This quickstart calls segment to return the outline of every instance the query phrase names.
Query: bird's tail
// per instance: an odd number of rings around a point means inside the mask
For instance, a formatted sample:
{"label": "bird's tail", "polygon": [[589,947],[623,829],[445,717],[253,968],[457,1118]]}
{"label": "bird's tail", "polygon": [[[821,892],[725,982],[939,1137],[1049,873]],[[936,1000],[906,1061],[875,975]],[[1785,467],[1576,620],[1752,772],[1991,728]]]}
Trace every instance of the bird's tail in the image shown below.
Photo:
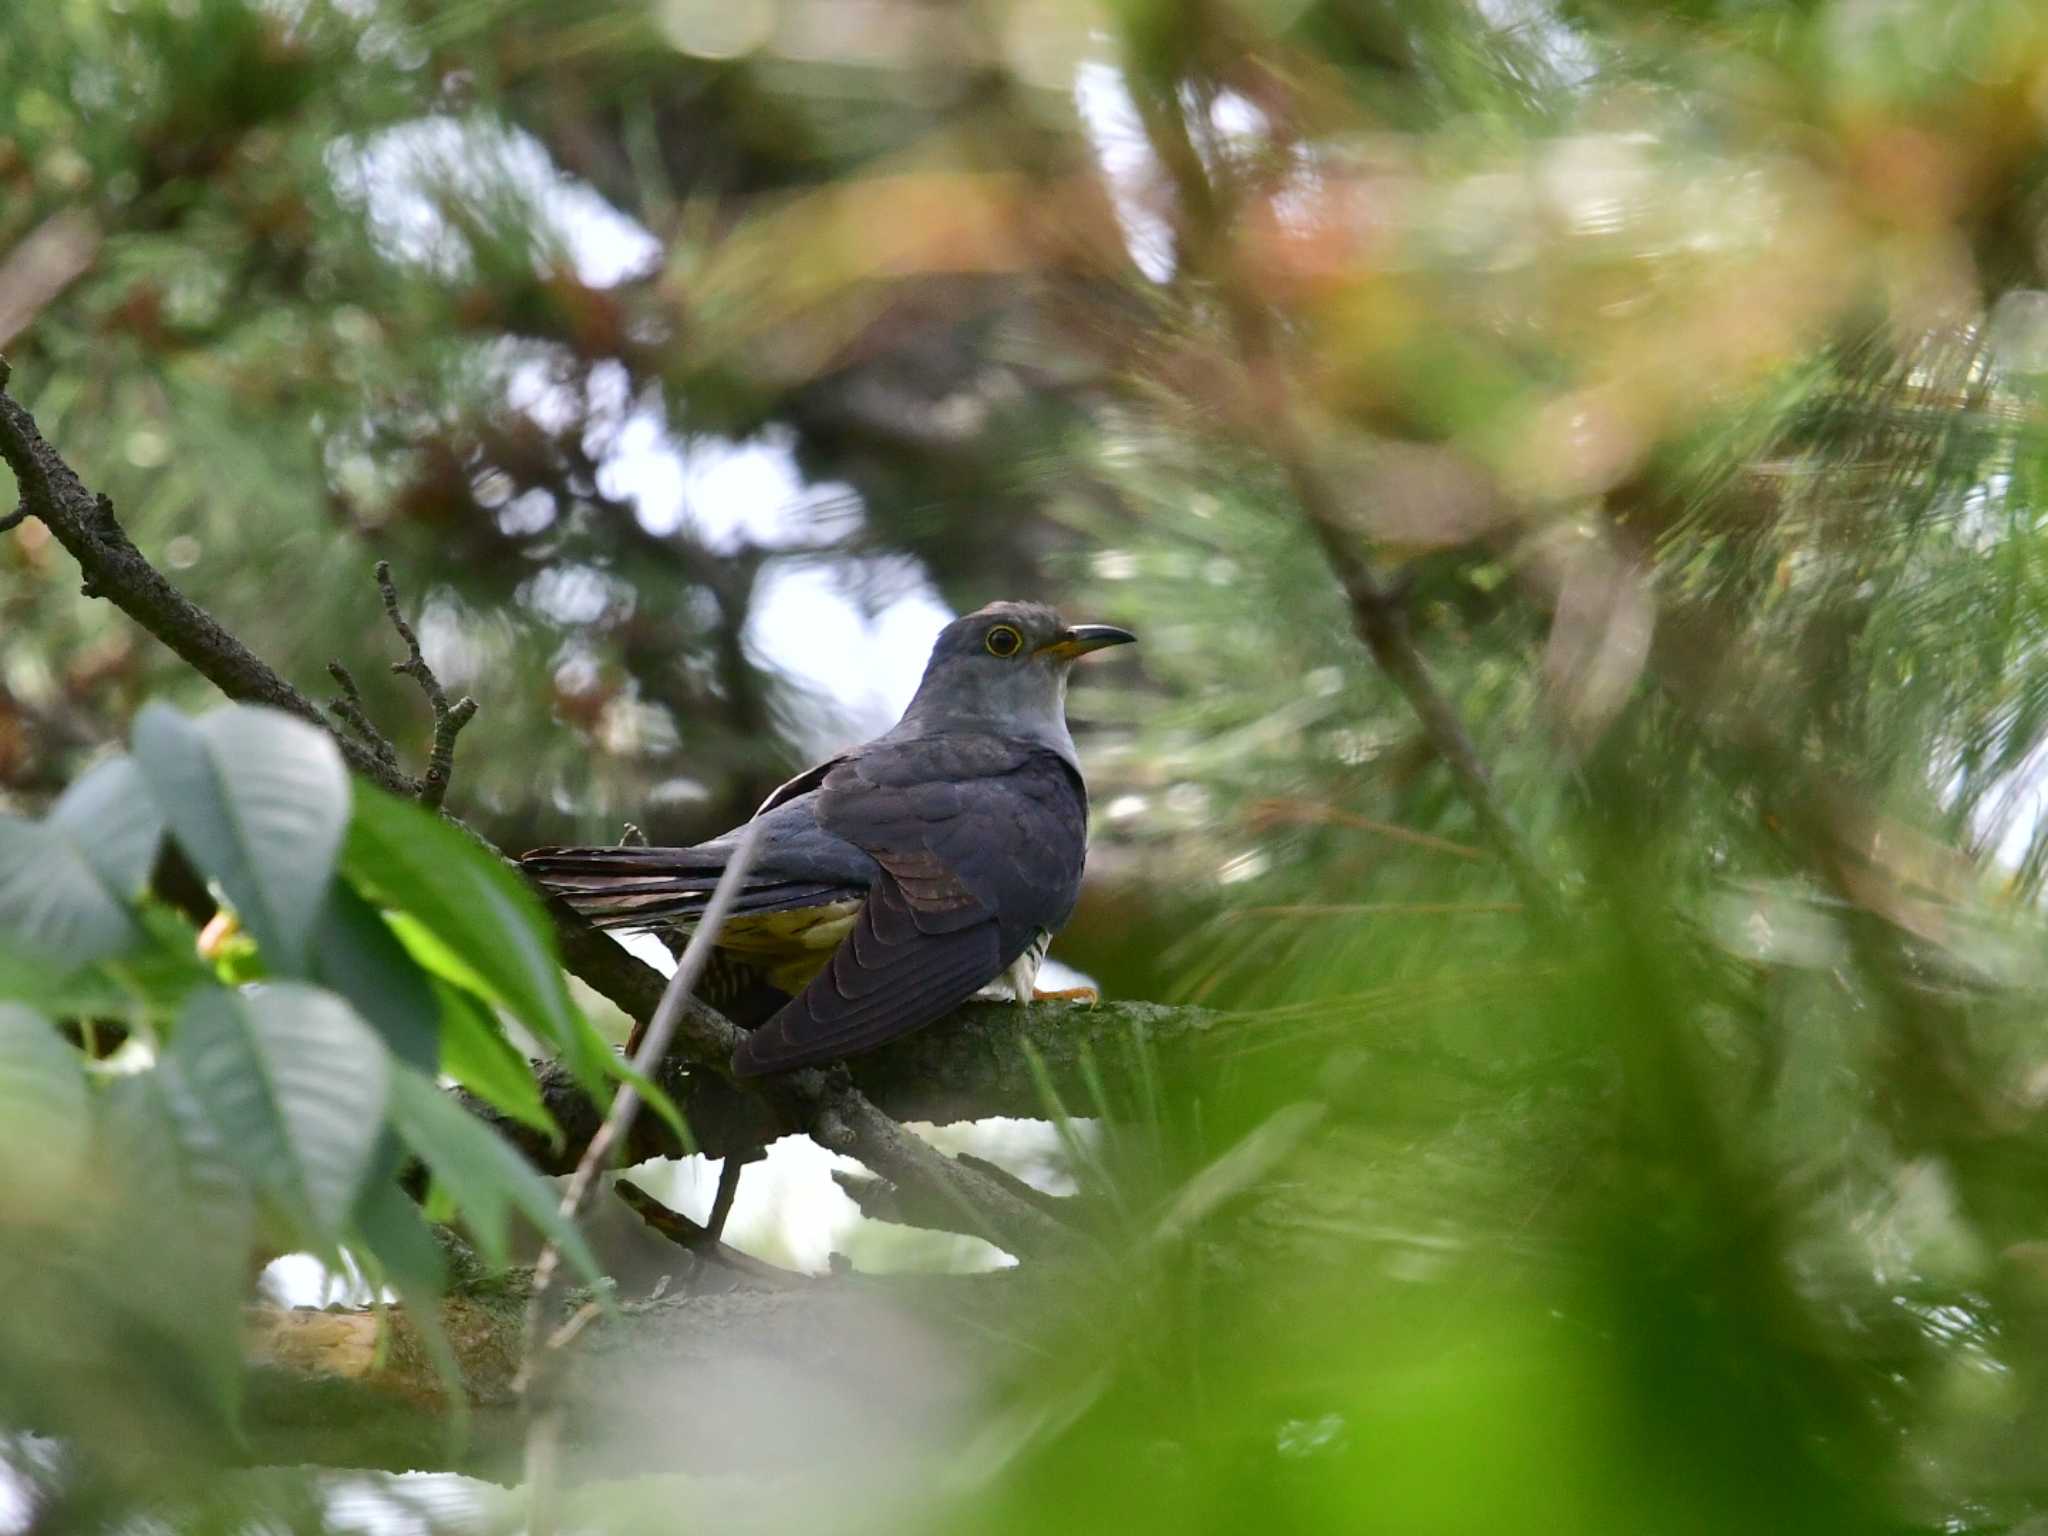
{"label": "bird's tail", "polygon": [[[542,887],[600,927],[624,929],[687,925],[701,914],[731,855],[732,847],[717,842],[690,847],[593,847],[537,849],[522,856],[521,868]],[[758,864],[737,896],[732,910],[738,915],[800,909],[845,895],[838,887],[811,880],[790,879]]]}

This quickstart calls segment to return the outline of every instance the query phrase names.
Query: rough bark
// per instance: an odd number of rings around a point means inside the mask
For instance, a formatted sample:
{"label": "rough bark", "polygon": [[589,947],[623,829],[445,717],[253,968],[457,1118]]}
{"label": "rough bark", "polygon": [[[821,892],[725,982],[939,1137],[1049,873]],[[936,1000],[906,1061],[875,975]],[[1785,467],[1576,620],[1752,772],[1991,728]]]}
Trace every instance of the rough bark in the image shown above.
{"label": "rough bark", "polygon": [[[1189,1064],[1221,1034],[1226,1016],[1199,1009],[1133,1002],[1096,1004],[1039,1003],[1025,1013],[1006,1003],[971,1003],[946,1019],[853,1060],[846,1069],[853,1088],[877,1109],[897,1120],[941,1124],[1000,1116],[1041,1117],[1049,1111],[1026,1051],[1035,1051],[1060,1102],[1077,1115],[1095,1112],[1084,1066],[1092,1058],[1105,1078],[1116,1080],[1141,1041],[1172,1071]],[[683,1108],[701,1152],[714,1157],[747,1153],[786,1133],[786,1124],[763,1099],[672,1055],[656,1080]],[[599,1121],[599,1112],[565,1071],[550,1065],[539,1074],[544,1100],[566,1135],[561,1147],[474,1100],[468,1106],[547,1172],[566,1173]],[[625,1149],[625,1162],[684,1153],[659,1118],[642,1117]]]}

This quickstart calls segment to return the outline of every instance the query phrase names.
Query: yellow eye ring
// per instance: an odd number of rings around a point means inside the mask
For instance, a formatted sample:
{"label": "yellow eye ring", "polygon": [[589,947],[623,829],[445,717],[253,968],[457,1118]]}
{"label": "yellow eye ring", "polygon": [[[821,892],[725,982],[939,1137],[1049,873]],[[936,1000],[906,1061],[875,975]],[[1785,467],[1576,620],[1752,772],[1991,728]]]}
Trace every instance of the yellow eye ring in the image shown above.
{"label": "yellow eye ring", "polygon": [[1023,646],[1023,637],[1017,629],[1008,625],[1000,624],[990,628],[985,637],[985,647],[990,654],[1001,659],[1007,659],[1017,654]]}

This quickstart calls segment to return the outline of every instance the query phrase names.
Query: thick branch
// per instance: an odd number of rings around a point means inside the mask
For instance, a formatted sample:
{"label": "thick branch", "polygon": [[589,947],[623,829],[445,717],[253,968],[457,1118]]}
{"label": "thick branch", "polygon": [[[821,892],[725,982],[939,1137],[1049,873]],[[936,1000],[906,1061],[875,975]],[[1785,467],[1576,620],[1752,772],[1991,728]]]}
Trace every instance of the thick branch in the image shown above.
{"label": "thick branch", "polygon": [[[951,1230],[956,1223],[955,1212],[940,1198],[935,1198],[929,1191],[899,1186],[884,1178],[833,1170],[833,1180],[864,1214],[871,1219],[902,1225]],[[1070,1213],[1060,1207],[1061,1199],[1032,1188],[997,1165],[964,1152],[954,1160],[1005,1186],[1023,1202],[1034,1205],[1063,1220]]]}
{"label": "thick branch", "polygon": [[[1146,1003],[1036,1003],[1023,1018],[1007,1003],[970,1003],[946,1019],[854,1059],[846,1069],[853,1089],[894,1120],[942,1124],[1001,1116],[1040,1117],[1048,1110],[1023,1050],[1027,1043],[1038,1053],[1062,1102],[1077,1112],[1091,1104],[1085,1062],[1111,1070],[1129,1060],[1140,1041],[1170,1073],[1192,1066],[1221,1039],[1226,1016],[1204,1010]],[[747,1153],[789,1130],[757,1098],[672,1056],[654,1078],[686,1115],[701,1152],[713,1158]],[[550,1064],[539,1073],[543,1099],[566,1135],[563,1149],[472,1099],[468,1104],[546,1173],[567,1173],[598,1123],[598,1112],[566,1071]],[[642,1120],[628,1141],[622,1162],[682,1155],[683,1150],[659,1120]]]}
{"label": "thick branch", "polygon": [[[881,1440],[939,1446],[956,1430],[994,1372],[1010,1364],[1038,1331],[1032,1314],[1052,1300],[1055,1278],[1012,1270],[977,1276],[850,1277],[734,1289],[723,1274],[717,1290],[626,1301],[612,1319],[595,1319],[577,1335],[563,1380],[565,1473],[578,1478],[663,1471],[788,1472],[881,1449]],[[462,1371],[471,1417],[470,1445],[458,1455],[445,1434],[447,1405],[418,1337],[403,1316],[387,1315],[385,1347],[379,1355],[377,1313],[252,1309],[246,1333],[253,1374],[246,1417],[252,1462],[413,1470],[455,1468],[509,1482],[518,1478],[520,1438],[510,1385],[520,1364],[522,1271],[488,1295],[448,1297],[440,1315]]]}

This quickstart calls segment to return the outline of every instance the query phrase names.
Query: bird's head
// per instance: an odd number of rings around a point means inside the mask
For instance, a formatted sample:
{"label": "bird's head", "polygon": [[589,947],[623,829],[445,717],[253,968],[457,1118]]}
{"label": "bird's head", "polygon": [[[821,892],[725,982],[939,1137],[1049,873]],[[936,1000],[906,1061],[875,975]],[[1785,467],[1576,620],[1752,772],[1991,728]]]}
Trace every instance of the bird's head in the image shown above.
{"label": "bird's head", "polygon": [[1128,630],[1101,624],[1068,625],[1052,607],[1028,602],[996,602],[953,621],[938,634],[920,686],[900,729],[999,729],[1007,734],[1065,740],[1064,703],[1067,676],[1074,661],[1092,651],[1136,641]]}

